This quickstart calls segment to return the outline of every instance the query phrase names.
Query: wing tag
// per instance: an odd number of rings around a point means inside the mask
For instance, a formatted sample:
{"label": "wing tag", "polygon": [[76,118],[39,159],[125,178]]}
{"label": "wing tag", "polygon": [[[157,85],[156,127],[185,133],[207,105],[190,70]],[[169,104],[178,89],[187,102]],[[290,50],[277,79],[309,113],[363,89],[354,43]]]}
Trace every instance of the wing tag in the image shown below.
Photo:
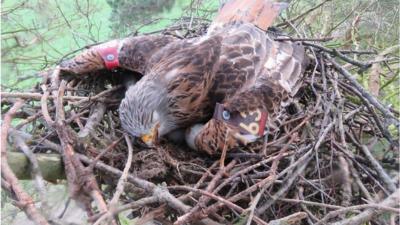
{"label": "wing tag", "polygon": [[262,111],[258,109],[254,111],[250,112],[243,112],[231,114],[225,110],[223,104],[217,103],[215,109],[213,117],[215,119],[221,121],[237,128],[242,135],[249,134],[254,135],[259,137],[263,136],[267,119],[267,112]]}
{"label": "wing tag", "polygon": [[119,51],[120,45],[118,41],[117,42],[116,40],[105,43],[102,44],[96,47],[98,48],[97,50],[98,52],[101,56],[104,62],[106,68],[110,70],[111,70],[116,68],[120,66],[118,57],[119,55]]}

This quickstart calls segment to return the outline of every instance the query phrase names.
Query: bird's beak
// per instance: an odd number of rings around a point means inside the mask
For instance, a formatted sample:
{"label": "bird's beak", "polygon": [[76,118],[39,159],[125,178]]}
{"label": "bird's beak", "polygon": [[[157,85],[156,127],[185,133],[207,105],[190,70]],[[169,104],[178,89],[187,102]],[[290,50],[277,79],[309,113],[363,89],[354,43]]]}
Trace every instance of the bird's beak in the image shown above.
{"label": "bird's beak", "polygon": [[159,125],[158,123],[151,129],[150,133],[142,135],[141,138],[141,139],[147,146],[152,147],[157,143],[158,139],[158,131]]}
{"label": "bird's beak", "polygon": [[151,147],[152,145],[153,147],[154,141],[154,137],[153,133],[148,133],[150,134],[145,134],[141,136],[141,139],[146,145]]}

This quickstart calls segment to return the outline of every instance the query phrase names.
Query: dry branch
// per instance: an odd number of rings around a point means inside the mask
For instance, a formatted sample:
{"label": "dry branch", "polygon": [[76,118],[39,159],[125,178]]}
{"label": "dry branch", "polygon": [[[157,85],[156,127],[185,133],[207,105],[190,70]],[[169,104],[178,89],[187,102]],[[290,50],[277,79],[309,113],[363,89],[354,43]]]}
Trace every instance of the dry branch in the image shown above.
{"label": "dry branch", "polygon": [[49,224],[46,219],[38,210],[35,206],[33,200],[23,189],[19,183],[17,178],[9,166],[7,158],[7,140],[9,131],[11,124],[12,119],[15,113],[22,107],[24,103],[22,100],[18,100],[12,107],[4,116],[2,123],[1,130],[1,163],[2,185],[3,188],[3,182],[7,182],[7,190],[11,192],[14,197],[16,201],[16,206],[23,210],[27,216],[29,218],[37,224],[41,225],[45,225]]}
{"label": "dry branch", "polygon": [[[65,179],[65,175],[64,168],[62,162],[61,156],[56,153],[48,154],[50,153],[39,153],[34,155],[37,159],[40,172],[46,181],[55,182],[60,179]],[[13,151],[7,153],[8,163],[10,167],[15,174],[18,179],[23,180],[29,179],[33,179],[32,174],[30,170],[30,162],[28,158],[23,153],[17,152],[11,152]]]}
{"label": "dry branch", "polygon": [[[400,189],[397,189],[396,191],[392,193],[389,197],[384,200],[377,205],[375,203],[372,207],[357,215],[347,219],[333,223],[331,224],[334,225],[360,225],[366,222],[371,220],[371,218],[378,215],[384,211],[387,211],[386,207],[395,207],[399,207],[400,197]],[[350,206],[349,209],[342,209],[342,213],[353,209]],[[394,210],[399,216],[399,212],[400,213],[398,208]]]}
{"label": "dry branch", "polygon": [[[219,158],[214,158],[190,150],[186,147],[161,140],[160,145],[151,149],[145,148],[138,143],[127,140],[123,143],[124,135],[118,116],[118,106],[124,94],[123,72],[114,78],[114,72],[101,71],[68,78],[59,73],[57,66],[38,87],[31,92],[1,92],[5,114],[2,130],[2,146],[7,144],[7,132],[11,133],[10,143],[27,152],[33,167],[40,170],[44,180],[67,179],[71,196],[85,205],[91,223],[114,223],[119,213],[127,210],[139,214],[145,222],[147,218],[167,224],[245,224],[300,224],[304,218],[311,224],[361,224],[367,221],[376,221],[383,212],[396,213],[400,210],[396,204],[399,183],[392,168],[398,168],[398,161],[375,157],[370,150],[374,142],[389,140],[386,153],[398,155],[397,134],[387,129],[389,124],[399,125],[397,113],[370,94],[340,62],[344,61],[357,68],[365,70],[375,63],[386,63],[376,60],[376,53],[372,51],[331,49],[317,43],[331,40],[327,38],[292,37],[279,34],[274,40],[300,42],[304,44],[312,62],[304,75],[304,81],[290,106],[282,108],[276,127],[268,136],[266,143],[262,140],[251,145],[228,151],[223,158],[225,166],[219,166]],[[18,191],[18,179],[6,168],[9,164],[19,177],[28,178],[28,159],[20,153],[6,152],[9,160],[2,158],[3,190],[13,190],[18,201],[29,202],[23,210],[39,222],[41,218],[28,196]],[[24,109],[15,114],[21,120],[15,128],[5,129],[10,123],[16,105]],[[301,19],[325,2],[288,21],[285,25]],[[191,30],[193,36],[200,36],[205,29]],[[386,200],[376,203],[377,193],[381,193]],[[174,26],[172,30],[187,29],[188,26]],[[350,56],[358,55],[357,61]],[[356,216],[348,218],[349,212]]]}

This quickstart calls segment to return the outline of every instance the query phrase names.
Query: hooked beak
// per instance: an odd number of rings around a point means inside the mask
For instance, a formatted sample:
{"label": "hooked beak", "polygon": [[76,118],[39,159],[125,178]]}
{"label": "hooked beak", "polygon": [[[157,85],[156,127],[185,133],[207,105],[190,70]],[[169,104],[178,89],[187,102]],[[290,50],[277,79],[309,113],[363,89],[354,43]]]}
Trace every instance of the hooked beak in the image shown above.
{"label": "hooked beak", "polygon": [[150,133],[142,135],[141,138],[141,139],[147,146],[152,147],[157,143],[158,139],[158,133],[159,123],[157,123],[150,131]]}

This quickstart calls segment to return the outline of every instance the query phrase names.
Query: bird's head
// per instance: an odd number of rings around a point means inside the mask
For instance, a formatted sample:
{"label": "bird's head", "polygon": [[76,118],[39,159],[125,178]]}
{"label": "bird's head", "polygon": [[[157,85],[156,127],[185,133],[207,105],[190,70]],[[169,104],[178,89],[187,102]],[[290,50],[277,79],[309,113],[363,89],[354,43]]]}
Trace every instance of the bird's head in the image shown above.
{"label": "bird's head", "polygon": [[162,91],[151,83],[141,80],[135,85],[130,87],[127,91],[124,98],[121,103],[119,109],[119,114],[122,126],[127,132],[133,136],[141,139],[146,145],[151,147],[157,142],[158,138],[165,134],[168,129],[168,122],[164,115],[159,113],[162,109],[163,97]]}
{"label": "bird's head", "polygon": [[119,49],[121,46],[121,40],[113,40],[97,45],[93,46],[85,50],[73,58],[69,60],[62,61],[60,64],[60,70],[70,72],[76,74],[81,74],[99,70],[104,69],[113,69],[119,66],[118,55]]}
{"label": "bird's head", "polygon": [[233,107],[229,107],[229,105],[223,105],[217,103],[214,112],[213,118],[203,125],[197,124],[187,129],[186,136],[185,136],[187,144],[193,149],[206,152],[211,155],[221,153],[225,149],[229,150],[239,145],[246,145],[255,141],[263,135],[267,117],[267,113],[259,109],[248,111],[238,111]]}

